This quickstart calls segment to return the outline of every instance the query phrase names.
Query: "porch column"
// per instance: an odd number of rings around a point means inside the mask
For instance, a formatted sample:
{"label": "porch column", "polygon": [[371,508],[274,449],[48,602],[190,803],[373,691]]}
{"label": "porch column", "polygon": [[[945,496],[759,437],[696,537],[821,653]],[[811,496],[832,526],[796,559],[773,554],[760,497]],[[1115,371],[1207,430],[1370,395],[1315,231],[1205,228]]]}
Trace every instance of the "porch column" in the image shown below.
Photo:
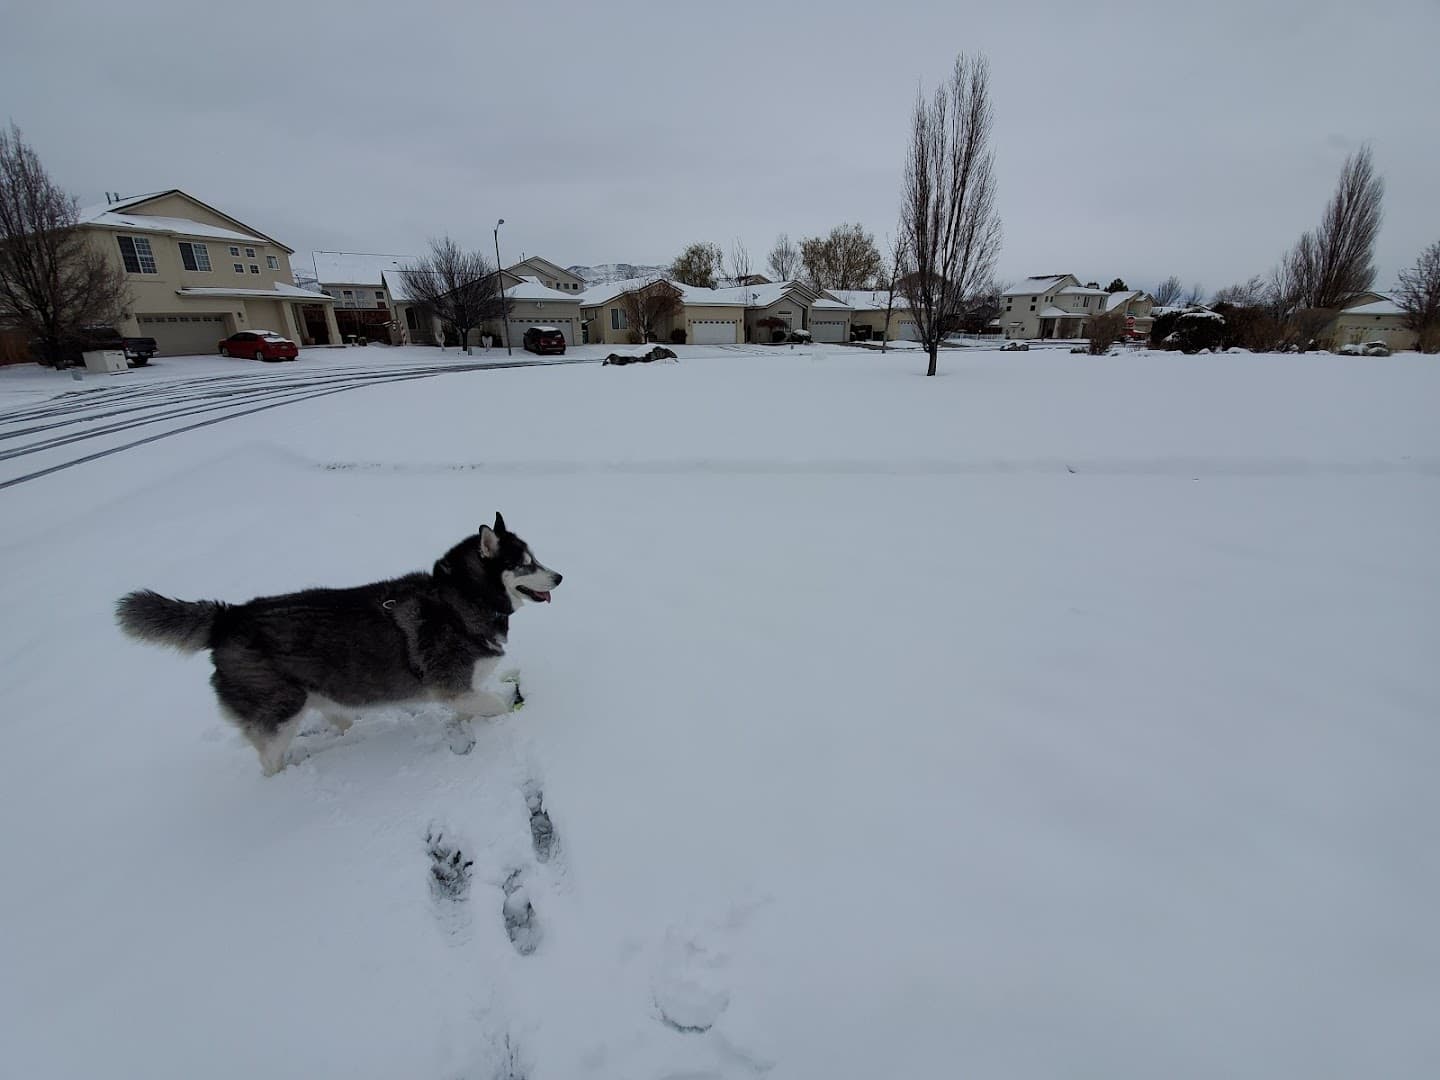
{"label": "porch column", "polygon": [[279,305],[282,313],[284,336],[298,343],[303,343],[303,321],[297,326],[294,308],[292,303],[282,301]]}
{"label": "porch column", "polygon": [[327,329],[330,339],[330,345],[344,345],[343,341],[335,314],[335,305],[331,303],[322,304],[324,310]]}

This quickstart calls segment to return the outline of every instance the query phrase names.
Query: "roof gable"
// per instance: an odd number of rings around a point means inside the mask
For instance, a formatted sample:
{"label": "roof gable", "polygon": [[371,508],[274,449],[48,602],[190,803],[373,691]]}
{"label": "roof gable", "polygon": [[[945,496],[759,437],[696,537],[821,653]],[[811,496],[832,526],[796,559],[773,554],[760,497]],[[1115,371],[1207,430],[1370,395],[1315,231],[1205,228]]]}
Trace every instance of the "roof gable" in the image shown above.
{"label": "roof gable", "polygon": [[527,267],[539,270],[555,278],[579,282],[583,287],[587,284],[584,279],[570,271],[540,256],[529,256],[507,268],[511,272],[520,274],[520,269]]}
{"label": "roof gable", "polygon": [[[217,237],[267,242],[282,248],[288,254],[294,254],[293,248],[179,189],[170,189],[120,200],[116,202],[83,208],[80,213],[80,223],[123,228],[128,226],[126,222],[111,220],[111,215],[123,218],[131,217],[154,218],[156,222],[171,222],[168,227],[160,227],[158,231],[185,233],[186,229],[172,224],[186,222],[202,226],[203,231],[189,230],[194,235],[213,235]],[[190,217],[185,211],[196,209],[221,221],[221,225]]]}

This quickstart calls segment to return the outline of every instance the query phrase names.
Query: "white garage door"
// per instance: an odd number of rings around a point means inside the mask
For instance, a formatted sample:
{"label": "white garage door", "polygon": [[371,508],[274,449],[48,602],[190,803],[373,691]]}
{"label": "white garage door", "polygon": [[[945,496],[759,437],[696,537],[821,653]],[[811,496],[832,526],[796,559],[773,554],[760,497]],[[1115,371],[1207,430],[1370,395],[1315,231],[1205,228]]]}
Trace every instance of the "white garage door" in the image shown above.
{"label": "white garage door", "polygon": [[813,340],[820,342],[843,342],[846,338],[846,323],[842,320],[822,320],[811,317],[810,328]]}
{"label": "white garage door", "polygon": [[916,323],[912,320],[902,320],[898,322],[897,333],[898,339],[911,341],[918,340],[918,334]]}
{"label": "white garage door", "polygon": [[737,322],[733,320],[692,320],[690,324],[692,339],[691,343],[699,345],[732,344],[737,343]]}
{"label": "white garage door", "polygon": [[533,326],[551,326],[561,331],[568,346],[576,344],[578,338],[574,320],[569,318],[562,319],[550,319],[543,321],[510,320],[509,327],[512,347],[521,348],[523,341],[524,333]]}
{"label": "white garage door", "polygon": [[141,315],[137,317],[140,336],[154,337],[157,347],[157,354],[161,356],[212,355],[217,353],[219,343],[227,334],[224,314],[158,315]]}

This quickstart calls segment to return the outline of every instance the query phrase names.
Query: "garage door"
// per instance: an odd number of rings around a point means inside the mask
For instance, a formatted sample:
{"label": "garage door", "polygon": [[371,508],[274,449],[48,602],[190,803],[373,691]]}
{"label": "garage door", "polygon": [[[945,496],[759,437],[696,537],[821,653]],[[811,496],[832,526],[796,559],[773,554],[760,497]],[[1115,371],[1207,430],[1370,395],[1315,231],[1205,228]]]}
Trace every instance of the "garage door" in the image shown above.
{"label": "garage door", "polygon": [[813,340],[820,342],[843,342],[846,338],[846,323],[842,320],[821,320],[811,317],[810,328]]}
{"label": "garage door", "polygon": [[725,344],[736,344],[738,328],[736,320],[690,320],[692,344],[702,345]]}
{"label": "garage door", "polygon": [[157,354],[161,356],[202,355],[216,355],[219,341],[227,336],[224,314],[158,315],[141,315],[137,317],[140,335],[154,338],[157,345]]}
{"label": "garage door", "polygon": [[897,332],[898,339],[911,341],[918,340],[918,332],[914,320],[902,320],[898,322]]}
{"label": "garage door", "polygon": [[577,344],[578,338],[573,318],[551,319],[543,321],[510,320],[509,327],[511,338],[512,347],[519,348],[522,344],[525,331],[534,326],[552,326],[561,331],[568,346]]}

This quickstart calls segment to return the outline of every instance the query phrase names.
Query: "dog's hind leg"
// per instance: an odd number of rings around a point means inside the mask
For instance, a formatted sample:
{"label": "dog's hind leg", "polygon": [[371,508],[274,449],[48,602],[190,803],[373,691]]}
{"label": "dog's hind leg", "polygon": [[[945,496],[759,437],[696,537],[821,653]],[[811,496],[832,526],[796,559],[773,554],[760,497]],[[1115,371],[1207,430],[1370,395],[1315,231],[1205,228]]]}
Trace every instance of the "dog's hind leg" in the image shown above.
{"label": "dog's hind leg", "polygon": [[305,690],[275,673],[247,662],[254,658],[237,652],[229,655],[217,655],[217,665],[212,682],[224,712],[241,730],[257,751],[265,776],[273,775],[284,767],[285,754],[299,728],[307,698]]}

